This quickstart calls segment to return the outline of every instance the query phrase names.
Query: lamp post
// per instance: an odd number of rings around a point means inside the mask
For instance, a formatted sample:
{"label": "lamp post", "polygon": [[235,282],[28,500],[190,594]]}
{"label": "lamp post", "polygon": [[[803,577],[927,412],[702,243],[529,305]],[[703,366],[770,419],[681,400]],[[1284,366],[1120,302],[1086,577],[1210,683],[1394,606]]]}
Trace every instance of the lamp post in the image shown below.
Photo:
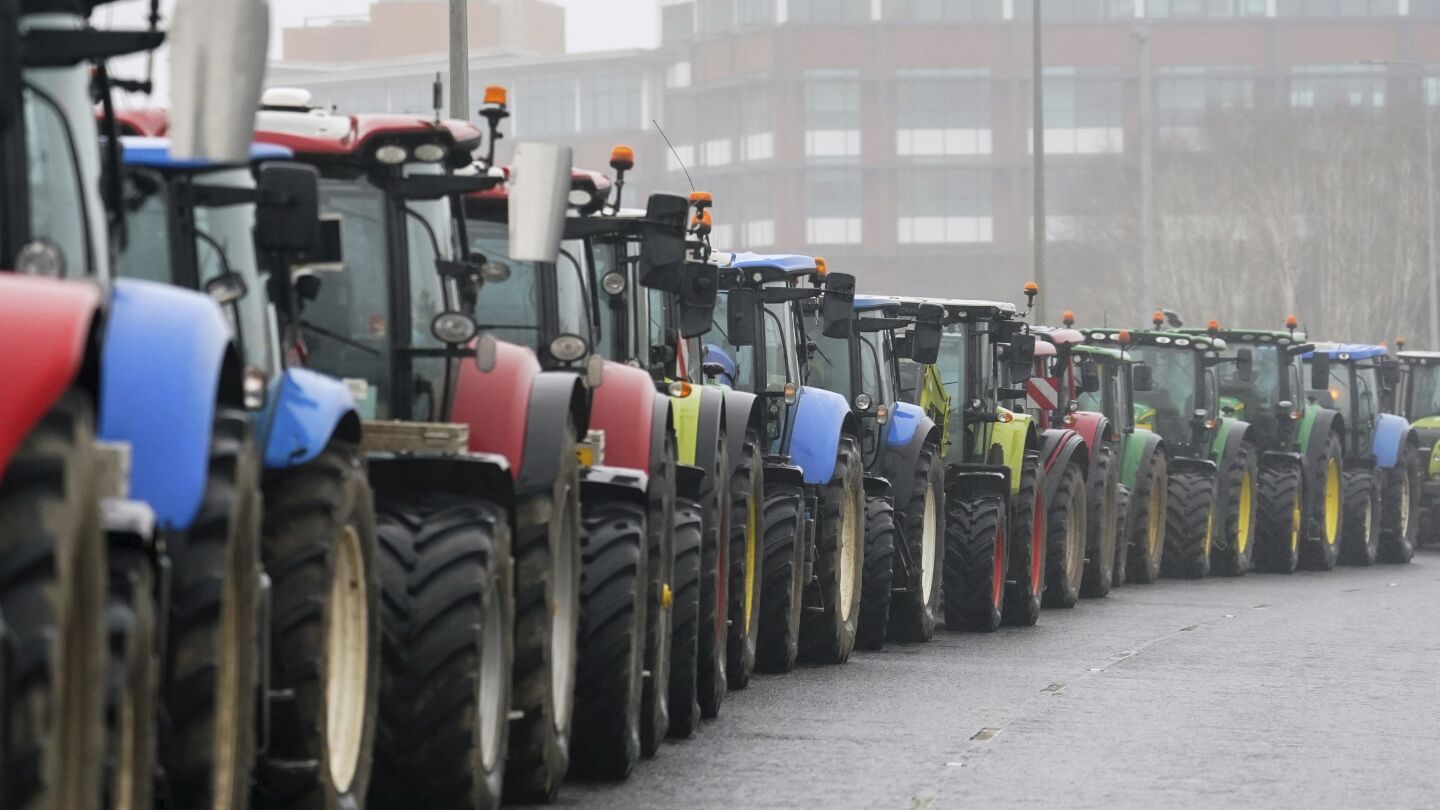
{"label": "lamp post", "polygon": [[469,120],[468,59],[469,55],[468,38],[468,0],[450,0],[449,9],[450,103],[450,116],[455,119]]}
{"label": "lamp post", "polygon": [[[1033,206],[1034,261],[1033,280],[1039,285],[1041,296],[1045,295],[1047,289],[1045,277],[1046,249],[1048,234],[1045,199],[1045,157],[1043,87],[1043,61],[1041,0],[1033,0],[1033,46],[1032,59],[1033,93],[1033,173],[1034,177]],[[1044,322],[1044,297],[1036,311],[1036,322]]]}
{"label": "lamp post", "polygon": [[1358,64],[1388,67],[1403,67],[1417,69],[1419,77],[1419,96],[1424,122],[1426,196],[1426,225],[1428,272],[1429,346],[1430,350],[1440,350],[1440,271],[1437,271],[1435,175],[1433,134],[1433,122],[1427,90],[1428,69],[1426,64],[1416,61],[1361,60]]}

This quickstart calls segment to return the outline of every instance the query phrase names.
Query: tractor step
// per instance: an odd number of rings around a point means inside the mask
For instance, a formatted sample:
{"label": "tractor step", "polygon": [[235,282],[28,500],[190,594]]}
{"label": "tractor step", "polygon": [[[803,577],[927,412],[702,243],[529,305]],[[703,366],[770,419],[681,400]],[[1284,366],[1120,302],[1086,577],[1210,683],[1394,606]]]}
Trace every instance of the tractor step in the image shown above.
{"label": "tractor step", "polygon": [[468,448],[469,426],[460,424],[383,421],[366,421],[363,426],[362,451],[367,454],[374,453],[419,453],[453,455],[464,453]]}

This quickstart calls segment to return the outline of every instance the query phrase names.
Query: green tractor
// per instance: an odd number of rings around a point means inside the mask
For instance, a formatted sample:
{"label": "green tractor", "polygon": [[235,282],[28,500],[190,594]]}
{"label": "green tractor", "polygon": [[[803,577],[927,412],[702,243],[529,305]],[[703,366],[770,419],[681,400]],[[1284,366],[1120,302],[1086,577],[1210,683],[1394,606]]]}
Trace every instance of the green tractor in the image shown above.
{"label": "green tractor", "polygon": [[1081,329],[1091,344],[1125,348],[1139,364],[1132,370],[1136,425],[1155,431],[1165,441],[1167,482],[1165,544],[1159,559],[1150,548],[1133,546],[1128,572],[1138,582],[1151,582],[1160,575],[1182,578],[1202,578],[1214,570],[1227,575],[1242,575],[1252,568],[1256,519],[1255,499],[1259,457],[1249,437],[1251,425],[1222,411],[1217,380],[1220,368],[1232,364],[1239,379],[1253,379],[1253,359],[1248,354],[1225,359],[1226,342],[1214,336],[1162,331],[1163,317],[1158,312],[1153,332],[1106,329]]}
{"label": "green tractor", "polygon": [[[1216,367],[1221,411],[1250,423],[1248,438],[1259,452],[1253,561],[1257,570],[1289,574],[1301,566],[1324,570],[1333,566],[1338,556],[1343,514],[1342,482],[1344,465],[1345,422],[1340,412],[1303,401],[1302,356],[1312,348],[1292,315],[1283,330],[1221,328],[1181,330],[1187,333],[1213,335],[1226,343],[1222,356],[1237,362]],[[1241,379],[1242,361],[1252,369],[1248,379]]]}
{"label": "green tractor", "polygon": [[1418,519],[1417,545],[1440,543],[1440,352],[1426,351],[1404,351],[1404,339],[1397,339],[1398,359],[1401,370],[1401,382],[1395,401],[1395,412],[1410,421],[1425,457],[1422,461],[1425,473]]}

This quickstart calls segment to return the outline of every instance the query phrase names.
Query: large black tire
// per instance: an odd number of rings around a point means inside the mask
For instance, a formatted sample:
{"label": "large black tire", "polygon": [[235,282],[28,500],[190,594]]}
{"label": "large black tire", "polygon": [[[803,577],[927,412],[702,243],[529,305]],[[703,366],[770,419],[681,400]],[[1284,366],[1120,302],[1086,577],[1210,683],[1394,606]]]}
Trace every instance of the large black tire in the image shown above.
{"label": "large black tire", "polygon": [[676,552],[674,531],[676,502],[675,470],[677,454],[674,433],[667,431],[663,447],[661,467],[651,475],[647,521],[648,528],[646,634],[641,732],[642,756],[653,757],[667,734],[669,723],[669,684],[673,630],[674,569]]}
{"label": "large black tire", "polygon": [[718,438],[711,499],[705,506],[703,517],[704,522],[700,566],[699,634],[697,686],[701,717],[716,718],[728,692],[727,664],[728,644],[730,514],[731,504],[728,457],[723,432]]}
{"label": "large black tire", "polygon": [[897,521],[904,531],[901,541],[907,544],[912,565],[909,577],[894,594],[890,614],[889,637],[899,641],[924,642],[932,639],[941,613],[941,586],[943,579],[944,541],[944,510],[945,500],[943,460],[938,446],[928,445],[922,452],[914,474],[910,500],[897,515]]}
{"label": "large black tire", "polygon": [[105,686],[107,735],[105,808],[152,808],[156,773],[158,681],[157,615],[154,564],[145,538],[112,532],[107,539],[109,587],[105,616],[109,655]]}
{"label": "large black tire", "polygon": [[1042,469],[1038,452],[1026,451],[1022,464],[1019,491],[1012,497],[1009,527],[1009,544],[1003,612],[1004,622],[1016,626],[1034,626],[1040,617],[1046,572],[1047,516],[1041,479]]}
{"label": "large black tire", "polygon": [[1362,469],[1349,469],[1344,472],[1343,485],[1345,517],[1341,535],[1339,562],[1353,566],[1370,566],[1376,562],[1379,547],[1381,516],[1381,484],[1378,470]]}
{"label": "large black tire", "polygon": [[1253,562],[1258,571],[1285,574],[1294,573],[1298,565],[1300,544],[1304,533],[1303,496],[1303,473],[1301,467],[1288,465],[1276,465],[1259,468],[1257,488],[1258,508]]}
{"label": "large black tire", "polygon": [[1168,481],[1168,462],[1163,453],[1157,449],[1143,468],[1138,471],[1135,491],[1131,493],[1133,514],[1129,525],[1128,560],[1126,568],[1126,580],[1131,583],[1150,584],[1158,580],[1167,543]]}
{"label": "large black tire", "polygon": [[818,593],[820,610],[807,610],[802,613],[800,643],[802,659],[813,663],[840,664],[847,660],[855,645],[864,567],[865,498],[863,487],[863,458],[858,440],[848,435],[842,435],[839,442],[835,471],[829,484],[821,489],[816,527],[815,556],[815,587],[804,590]]}
{"label": "large black tire", "polygon": [[1300,550],[1300,566],[1310,570],[1332,570],[1338,560],[1345,519],[1344,475],[1342,446],[1338,434],[1332,433],[1325,440],[1325,453],[1311,469],[1305,489],[1306,505],[1306,532]]}
{"label": "large black tire", "polygon": [[968,629],[991,633],[1001,625],[1006,563],[1006,503],[999,495],[950,493],[947,501],[946,546],[943,593],[946,629],[953,632]]}
{"label": "large black tire", "polygon": [[1236,451],[1227,453],[1219,472],[1218,491],[1224,499],[1218,504],[1212,556],[1212,570],[1215,575],[1238,577],[1247,574],[1252,568],[1256,543],[1257,505],[1258,453],[1249,442],[1242,442]]}
{"label": "large black tire", "polygon": [[1119,487],[1120,459],[1115,457],[1113,446],[1102,443],[1092,448],[1095,455],[1087,484],[1087,531],[1085,563],[1079,595],[1085,598],[1103,598],[1108,595],[1113,579],[1118,512],[1117,491]]}
{"label": "large black tire", "polygon": [[272,581],[271,686],[293,696],[272,706],[270,748],[258,765],[259,786],[273,807],[320,810],[361,807],[369,784],[380,683],[381,637],[381,597],[376,520],[371,491],[356,447],[337,441],[308,464],[266,475],[262,559]]}
{"label": "large black tire", "polygon": [[1117,488],[1116,504],[1115,549],[1114,563],[1112,567],[1112,589],[1122,587],[1126,580],[1126,569],[1129,553],[1129,533],[1131,502],[1130,490],[1121,483]]}
{"label": "large black tire", "polygon": [[648,564],[647,509],[617,499],[587,498],[584,503],[582,598],[582,619],[580,628],[570,775],[583,779],[615,781],[629,777],[641,753]]}
{"label": "large black tire", "polygon": [[[734,691],[745,688],[757,666],[757,650],[767,609],[763,595],[771,572],[761,572],[765,561],[771,558],[771,493],[765,482],[760,436],[753,427],[747,427],[740,457],[730,478],[729,542],[727,547],[728,593],[728,634],[727,669],[728,688]],[[789,543],[794,546],[797,528],[790,531]],[[791,523],[798,519],[798,503],[791,517]],[[774,540],[779,542],[784,531],[778,528]]]}
{"label": "large black tire", "polygon": [[378,808],[399,807],[494,808],[504,792],[506,738],[511,726],[502,715],[508,715],[514,649],[509,524],[504,509],[477,497],[443,494],[390,498],[382,496],[378,519],[380,584],[383,589],[383,647],[380,702],[370,806]]}
{"label": "large black tire", "polygon": [[1378,552],[1379,561],[1390,564],[1407,564],[1413,559],[1419,528],[1419,513],[1422,500],[1421,490],[1423,477],[1422,457],[1416,448],[1405,446],[1395,467],[1382,472],[1382,498],[1381,527]]}
{"label": "large black tire", "polygon": [[890,618],[895,561],[896,525],[893,501],[889,496],[873,496],[866,499],[865,507],[863,584],[855,644],[855,649],[878,650],[883,647]]}
{"label": "large black tire", "polygon": [[757,616],[751,617],[758,625],[755,670],[770,673],[788,673],[794,668],[799,652],[800,622],[804,590],[805,526],[803,516],[803,494],[799,486],[768,484],[763,509],[763,535],[759,582],[762,587]]}
{"label": "large black tire", "polygon": [[700,665],[699,648],[701,636],[708,630],[701,622],[701,564],[704,524],[701,506],[680,499],[675,512],[675,551],[673,614],[673,635],[669,684],[669,721],[668,735],[673,738],[689,738],[701,721],[700,695],[698,691]]}
{"label": "large black tire", "polygon": [[7,723],[3,728],[3,803],[7,810],[42,810],[93,807],[101,794],[104,743],[103,692],[94,686],[105,676],[106,544],[100,527],[95,475],[93,409],[85,394],[72,390],[53,407],[17,448],[0,483],[0,611],[9,633],[7,654],[11,655],[0,701]]}
{"label": "large black tire", "polygon": [[1195,579],[1204,578],[1210,571],[1213,534],[1216,521],[1216,481],[1212,476],[1197,472],[1172,472],[1169,477],[1166,522],[1166,545],[1162,567],[1164,577]]}
{"label": "large black tire", "polygon": [[205,494],[198,514],[187,533],[168,544],[172,575],[167,657],[162,692],[170,729],[161,754],[174,806],[190,808],[239,808],[248,806],[251,769],[255,753],[254,726],[257,680],[261,506],[256,453],[249,439],[249,414],[221,407],[216,418]]}
{"label": "large black tire", "polygon": [[1053,499],[1047,506],[1047,545],[1045,583],[1043,602],[1046,608],[1072,608],[1078,600],[1084,575],[1088,522],[1085,472],[1079,463],[1071,462],[1061,471],[1052,472],[1061,476]]}
{"label": "large black tire", "polygon": [[512,710],[520,716],[511,722],[507,760],[504,799],[513,803],[538,803],[553,800],[568,770],[575,678],[577,636],[580,619],[581,537],[578,469],[574,427],[566,423],[556,452],[560,453],[557,476],[538,511],[521,504],[520,514],[541,511],[550,517],[546,522],[533,524],[517,519],[514,559],[515,620]]}

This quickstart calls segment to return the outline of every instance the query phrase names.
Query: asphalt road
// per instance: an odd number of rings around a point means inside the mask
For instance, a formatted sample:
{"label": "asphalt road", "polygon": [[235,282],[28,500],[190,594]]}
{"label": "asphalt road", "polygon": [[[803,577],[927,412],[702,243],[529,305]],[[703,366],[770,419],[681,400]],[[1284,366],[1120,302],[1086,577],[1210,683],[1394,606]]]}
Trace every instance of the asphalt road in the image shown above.
{"label": "asphalt road", "polygon": [[987,635],[942,633],[930,644],[891,646],[879,653],[858,653],[843,667],[805,667],[788,676],[758,677],[747,690],[729,696],[719,720],[706,724],[692,740],[667,745],[622,785],[567,785],[558,806],[597,808],[734,808],[1165,807],[1440,808],[1440,552],[1426,551],[1413,564],[1313,573],[1129,586],[1069,611],[1046,611],[1037,627]]}

